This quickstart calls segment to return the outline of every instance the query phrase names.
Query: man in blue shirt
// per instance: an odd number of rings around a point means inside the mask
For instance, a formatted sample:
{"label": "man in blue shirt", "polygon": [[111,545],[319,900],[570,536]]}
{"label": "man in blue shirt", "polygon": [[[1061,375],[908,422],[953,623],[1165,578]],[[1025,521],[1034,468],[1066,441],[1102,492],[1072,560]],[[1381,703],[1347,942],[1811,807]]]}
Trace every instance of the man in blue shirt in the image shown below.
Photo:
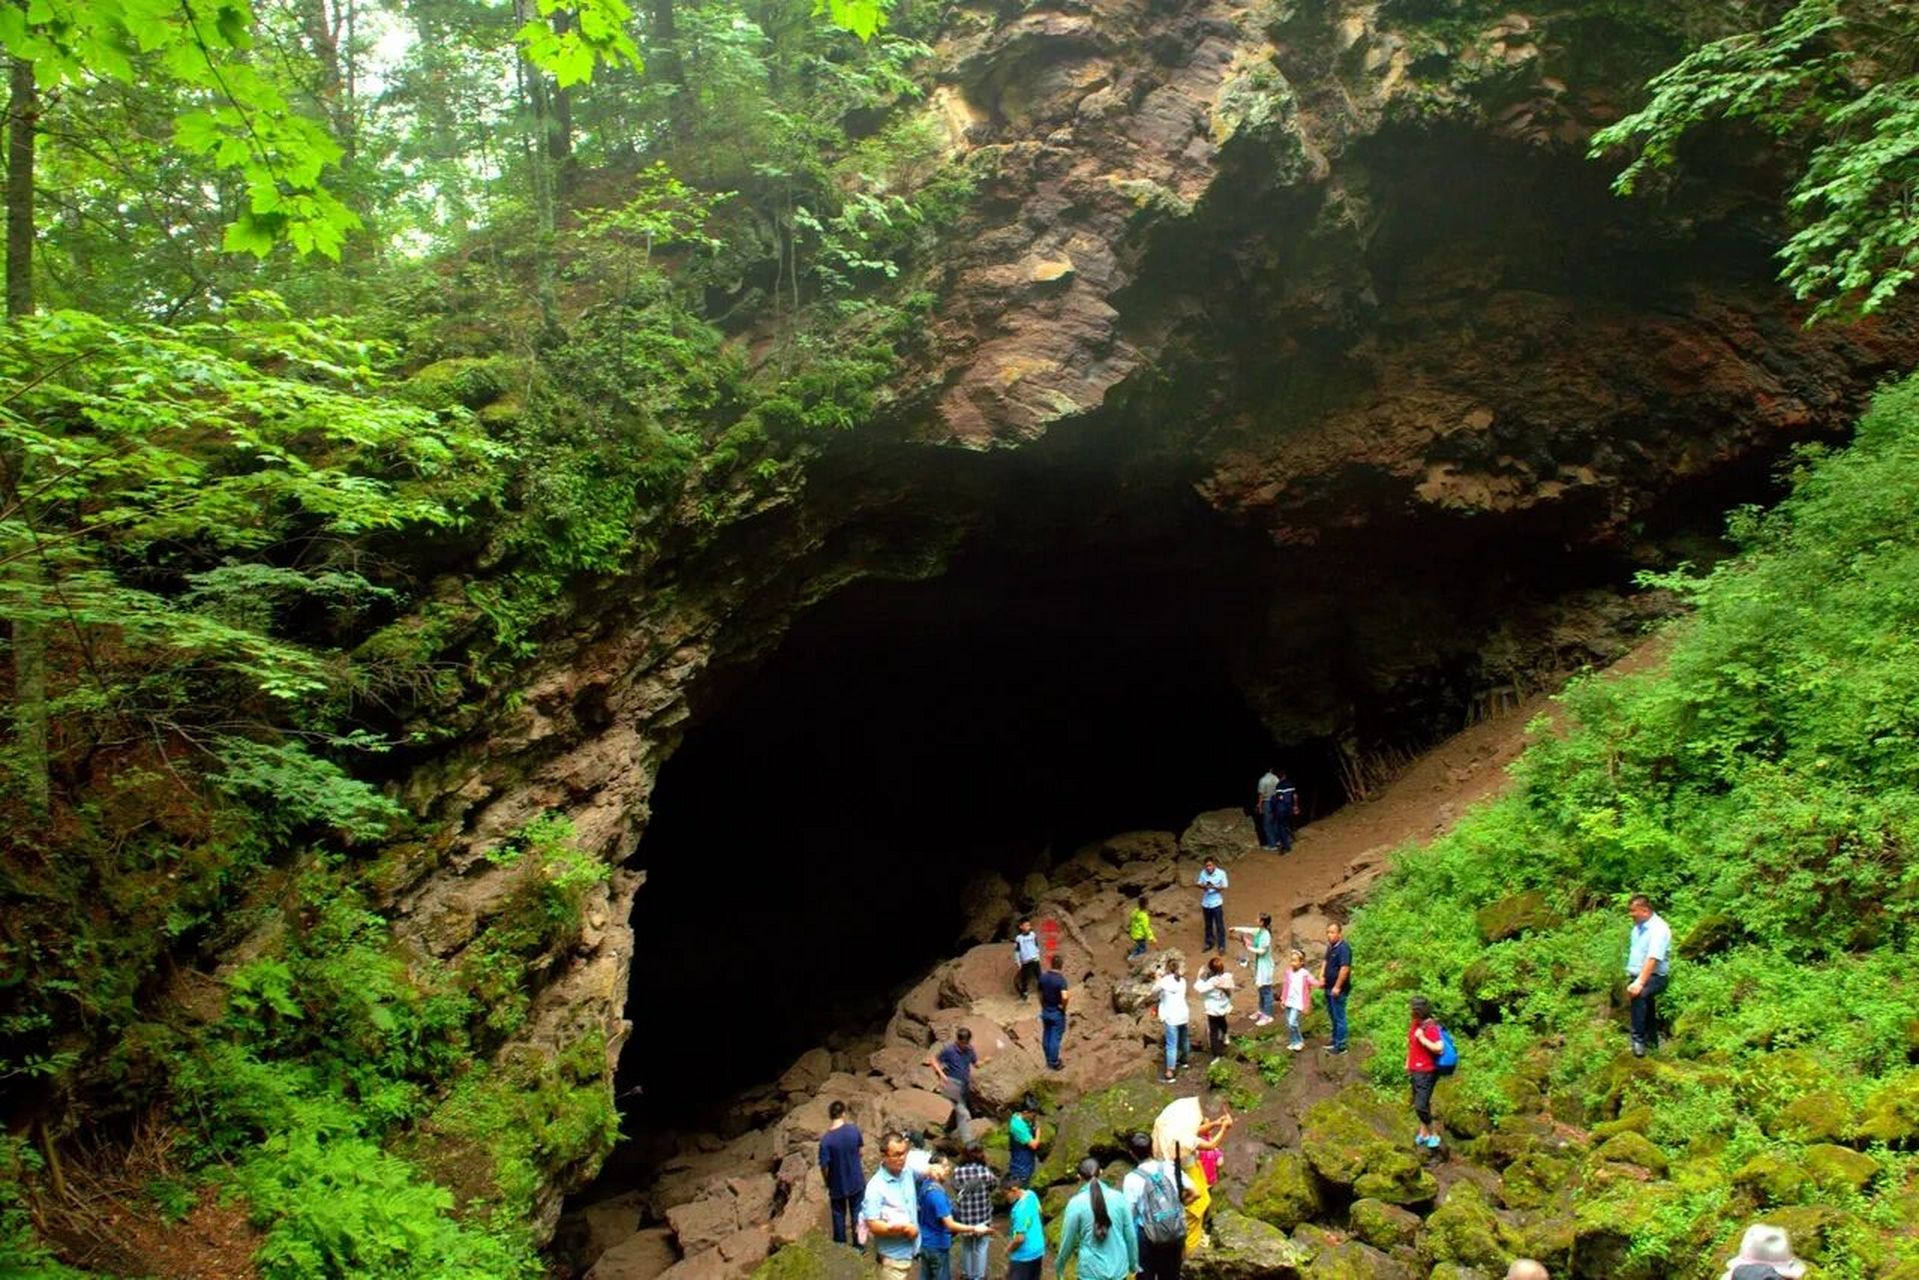
{"label": "man in blue shirt", "polygon": [[1670,927],[1655,912],[1646,895],[1635,895],[1630,899],[1629,910],[1635,923],[1630,935],[1626,971],[1629,982],[1627,990],[1630,1000],[1631,1046],[1634,1057],[1643,1057],[1647,1051],[1657,1046],[1656,998],[1667,986],[1672,937]]}
{"label": "man in blue shirt", "polygon": [[845,1245],[854,1229],[855,1216],[865,1183],[861,1160],[863,1137],[858,1126],[845,1119],[846,1103],[836,1099],[829,1106],[830,1126],[819,1143],[819,1161],[830,1201],[833,1240]]}
{"label": "man in blue shirt", "polygon": [[867,1181],[860,1213],[876,1246],[878,1280],[909,1280],[919,1246],[919,1212],[916,1179],[906,1167],[908,1143],[896,1130],[882,1136],[882,1167]]}
{"label": "man in blue shirt", "polygon": [[1060,1052],[1067,1021],[1067,1005],[1070,998],[1069,985],[1062,971],[1063,957],[1056,952],[1051,958],[1049,970],[1041,974],[1039,981],[1040,1018],[1042,1031],[1042,1046],[1047,1066],[1054,1071],[1062,1069]]}
{"label": "man in blue shirt", "polygon": [[969,1104],[971,1071],[978,1061],[977,1051],[971,1045],[972,1034],[969,1028],[961,1026],[955,1030],[954,1042],[941,1048],[928,1062],[936,1077],[936,1092],[953,1104],[953,1130],[962,1144],[969,1142],[971,1118]]}
{"label": "man in blue shirt", "polygon": [[1327,1052],[1341,1055],[1347,1051],[1348,1028],[1346,1008],[1351,986],[1352,956],[1350,945],[1343,939],[1343,926],[1336,922],[1328,924],[1326,934],[1328,944],[1322,977],[1331,1028],[1331,1041]]}
{"label": "man in blue shirt", "polygon": [[1223,891],[1229,884],[1225,871],[1219,867],[1215,858],[1209,856],[1205,860],[1196,882],[1202,890],[1201,903],[1203,915],[1204,939],[1201,950],[1216,948],[1219,955],[1224,956],[1227,942],[1223,911]]}
{"label": "man in blue shirt", "polygon": [[1040,976],[1040,940],[1033,930],[1031,920],[1021,919],[1013,944],[1016,967],[1016,986],[1019,996],[1023,999],[1029,998],[1029,989]]}

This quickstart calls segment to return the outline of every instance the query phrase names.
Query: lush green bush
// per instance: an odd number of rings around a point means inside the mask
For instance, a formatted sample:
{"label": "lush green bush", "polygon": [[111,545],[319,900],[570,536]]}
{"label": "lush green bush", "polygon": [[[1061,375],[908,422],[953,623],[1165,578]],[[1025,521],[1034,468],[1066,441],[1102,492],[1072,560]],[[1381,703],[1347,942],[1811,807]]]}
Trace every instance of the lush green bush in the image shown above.
{"label": "lush green bush", "polygon": [[[1407,997],[1424,991],[1461,1036],[1462,1070],[1450,1088],[1452,1105],[1498,1114],[1551,1098],[1555,1116],[1580,1122],[1635,1105],[1649,1106],[1652,1137],[1688,1161],[1645,1213],[1633,1250],[1681,1270],[1753,1209],[1728,1191],[1730,1173],[1763,1151],[1803,1159],[1799,1144],[1766,1135],[1783,1106],[1818,1089],[1856,1105],[1903,1070],[1914,1047],[1919,967],[1910,949],[1919,894],[1919,378],[1882,391],[1848,450],[1803,452],[1792,496],[1771,513],[1741,512],[1732,523],[1743,554],[1703,577],[1657,579],[1690,595],[1696,612],[1674,629],[1662,668],[1631,676],[1585,678],[1563,695],[1571,728],[1542,732],[1515,769],[1516,787],[1428,848],[1403,852],[1350,931],[1359,961],[1357,1028],[1379,1047],[1373,1075],[1384,1086],[1400,1082]],[[1650,893],[1681,941],[1663,1011],[1674,1027],[1657,1072],[1619,1076],[1628,895]],[[1825,1246],[1827,1274],[1859,1274],[1914,1245],[1879,1231],[1909,1207],[1910,1158],[1877,1151],[1884,1173],[1865,1194],[1807,1186],[1803,1198],[1849,1214]],[[1486,945],[1475,926],[1477,909],[1525,890],[1542,890],[1561,922]],[[1588,1211],[1622,1210],[1630,1192],[1614,1187]]]}

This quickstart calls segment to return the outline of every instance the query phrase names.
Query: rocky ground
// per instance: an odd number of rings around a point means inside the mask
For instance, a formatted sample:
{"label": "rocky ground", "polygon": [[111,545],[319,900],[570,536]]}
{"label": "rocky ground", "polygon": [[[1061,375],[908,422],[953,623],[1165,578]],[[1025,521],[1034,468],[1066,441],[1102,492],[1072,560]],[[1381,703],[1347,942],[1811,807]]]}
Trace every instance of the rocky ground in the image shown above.
{"label": "rocky ground", "polygon": [[[821,1243],[827,1210],[815,1160],[830,1103],[841,1099],[869,1139],[890,1126],[940,1133],[951,1113],[924,1062],[933,1046],[968,1025],[982,1059],[974,1079],[989,1149],[1003,1159],[1003,1121],[1012,1103],[1030,1089],[1043,1099],[1047,1146],[1035,1185],[1061,1201],[1072,1166],[1089,1150],[1111,1156],[1173,1096],[1209,1088],[1243,1116],[1229,1146],[1211,1253],[1197,1267],[1221,1280],[1277,1272],[1310,1256],[1386,1258],[1420,1230],[1417,1215],[1455,1175],[1414,1158],[1404,1140],[1412,1122],[1375,1102],[1355,1060],[1285,1052],[1279,1026],[1254,1035],[1245,1020],[1252,992],[1237,996],[1233,1052],[1208,1072],[1197,1064],[1174,1089],[1153,1080],[1159,1026],[1150,997],[1150,969],[1162,953],[1197,954],[1201,924],[1193,877],[1208,854],[1229,868],[1228,922],[1249,924],[1260,909],[1273,912],[1278,940],[1322,953],[1325,921],[1348,912],[1382,870],[1392,847],[1442,831],[1473,802],[1497,789],[1543,699],[1534,698],[1439,745],[1375,796],[1305,828],[1289,858],[1259,851],[1247,816],[1232,809],[1200,815],[1181,833],[1149,831],[1115,835],[1016,885],[993,875],[966,886],[967,937],[990,939],[937,966],[906,992],[881,1033],[804,1054],[775,1082],[738,1099],[738,1136],[686,1134],[650,1184],[571,1210],[560,1226],[555,1252],[592,1280],[730,1280],[760,1267],[840,1270],[852,1257]],[[1009,936],[1019,914],[1054,923],[1076,996],[1058,1074],[1042,1065],[1036,1007],[1015,995]],[[1147,894],[1160,948],[1129,964],[1123,927],[1135,895]],[[1369,1223],[1364,1240],[1314,1236],[1314,1220]]]}

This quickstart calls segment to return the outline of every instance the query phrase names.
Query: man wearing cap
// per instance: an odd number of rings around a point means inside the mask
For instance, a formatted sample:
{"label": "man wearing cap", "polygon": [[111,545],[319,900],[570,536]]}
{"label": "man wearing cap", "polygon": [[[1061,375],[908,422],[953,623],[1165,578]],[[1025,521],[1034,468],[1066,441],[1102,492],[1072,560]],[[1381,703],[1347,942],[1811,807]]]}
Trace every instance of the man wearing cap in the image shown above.
{"label": "man wearing cap", "polygon": [[1723,1280],[1798,1280],[1806,1272],[1806,1265],[1794,1256],[1788,1234],[1783,1228],[1767,1224],[1755,1224],[1743,1234],[1739,1253],[1728,1260]]}
{"label": "man wearing cap", "polygon": [[1667,985],[1672,937],[1670,927],[1656,914],[1648,897],[1639,893],[1630,899],[1629,910],[1635,923],[1630,935],[1626,971],[1629,983],[1627,990],[1630,1000],[1631,1048],[1635,1057],[1643,1057],[1648,1050],[1657,1047],[1656,997]]}

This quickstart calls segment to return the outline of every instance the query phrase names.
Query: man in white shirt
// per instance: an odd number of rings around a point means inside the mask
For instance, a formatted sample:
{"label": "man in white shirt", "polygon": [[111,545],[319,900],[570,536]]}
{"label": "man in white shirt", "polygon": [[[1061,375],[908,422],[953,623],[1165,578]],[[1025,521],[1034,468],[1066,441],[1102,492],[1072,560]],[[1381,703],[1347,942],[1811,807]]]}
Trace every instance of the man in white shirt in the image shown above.
{"label": "man in white shirt", "polygon": [[1630,935],[1626,971],[1629,981],[1627,992],[1630,998],[1631,1048],[1635,1057],[1643,1057],[1648,1050],[1657,1047],[1656,997],[1667,987],[1672,937],[1670,926],[1655,913],[1649,898],[1642,894],[1633,896],[1628,907],[1635,923]]}
{"label": "man in white shirt", "polygon": [[1189,1051],[1189,1026],[1190,1012],[1187,1001],[1187,983],[1180,974],[1178,960],[1168,956],[1161,974],[1155,984],[1158,1000],[1158,1013],[1164,1027],[1165,1043],[1165,1066],[1162,1083],[1174,1083],[1176,1070],[1187,1066]]}

